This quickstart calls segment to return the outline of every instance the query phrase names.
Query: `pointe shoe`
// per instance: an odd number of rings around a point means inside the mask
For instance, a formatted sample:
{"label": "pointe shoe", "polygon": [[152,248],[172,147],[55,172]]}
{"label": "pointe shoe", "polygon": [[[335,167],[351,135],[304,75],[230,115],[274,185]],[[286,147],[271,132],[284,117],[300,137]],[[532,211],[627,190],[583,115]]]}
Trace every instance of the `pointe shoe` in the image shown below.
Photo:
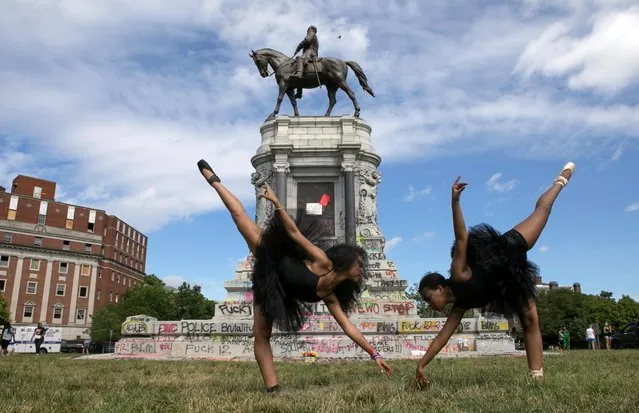
{"label": "pointe shoe", "polygon": [[543,380],[543,367],[539,370],[530,370],[530,372],[531,378],[535,380],[535,381],[539,381]]}
{"label": "pointe shoe", "polygon": [[[574,173],[576,167],[575,163],[571,162],[566,163],[560,172],[561,173],[554,179],[554,184],[558,184],[564,187],[568,184],[569,179],[570,179]],[[568,179],[561,175],[565,170],[569,170],[571,174],[569,178]]]}
{"label": "pointe shoe", "polygon": [[207,170],[209,171],[213,174],[207,180],[206,177],[205,178],[209,184],[213,184],[215,182],[221,182],[220,178],[218,177],[207,162],[203,159],[201,159],[197,164],[198,167],[203,176],[204,176],[203,170]]}

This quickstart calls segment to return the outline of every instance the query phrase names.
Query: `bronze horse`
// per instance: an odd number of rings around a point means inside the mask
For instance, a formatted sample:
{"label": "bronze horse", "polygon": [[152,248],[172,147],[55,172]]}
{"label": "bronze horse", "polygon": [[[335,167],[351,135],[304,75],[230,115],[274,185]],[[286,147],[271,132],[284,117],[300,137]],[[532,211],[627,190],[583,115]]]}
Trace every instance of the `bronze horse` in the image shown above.
{"label": "bronze horse", "polygon": [[279,87],[279,93],[274,111],[266,120],[274,119],[278,112],[285,93],[289,98],[294,111],[294,116],[299,116],[297,105],[294,92],[296,88],[313,89],[322,85],[326,85],[329,101],[329,106],[324,116],[329,116],[336,102],[336,93],[338,88],[343,90],[353,102],[355,111],[354,116],[359,118],[360,108],[354,93],[346,81],[349,67],[353,70],[362,88],[372,96],[376,97],[368,84],[366,76],[358,63],[351,61],[343,61],[337,58],[321,58],[317,60],[316,67],[312,62],[306,67],[302,78],[290,76],[295,72],[295,59],[289,57],[278,51],[269,48],[265,48],[255,51],[251,50],[250,56],[253,60],[263,78],[269,77],[268,64],[274,71],[276,81]]}

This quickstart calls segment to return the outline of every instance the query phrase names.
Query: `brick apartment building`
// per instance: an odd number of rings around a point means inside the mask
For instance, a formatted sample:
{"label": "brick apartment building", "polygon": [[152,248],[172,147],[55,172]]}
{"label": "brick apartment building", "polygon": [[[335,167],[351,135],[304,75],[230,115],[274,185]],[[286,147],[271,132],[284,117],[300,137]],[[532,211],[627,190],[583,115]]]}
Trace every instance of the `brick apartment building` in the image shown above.
{"label": "brick apartment building", "polygon": [[10,192],[0,186],[0,293],[8,303],[12,323],[17,325],[34,324],[41,321],[53,326],[63,327],[63,338],[73,339],[79,336],[86,337],[95,310],[109,303],[117,303],[125,292],[144,280],[148,237],[116,217],[98,209],[55,202],[56,182],[20,175],[14,179]]}

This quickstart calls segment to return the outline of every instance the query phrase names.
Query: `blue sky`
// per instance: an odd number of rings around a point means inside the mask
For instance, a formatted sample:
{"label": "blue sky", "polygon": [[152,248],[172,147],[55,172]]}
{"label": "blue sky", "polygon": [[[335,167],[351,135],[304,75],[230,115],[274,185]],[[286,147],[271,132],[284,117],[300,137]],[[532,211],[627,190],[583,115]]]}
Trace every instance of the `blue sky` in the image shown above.
{"label": "blue sky", "polygon": [[[390,247],[387,256],[396,262],[401,277],[413,283],[427,270],[446,271],[452,234],[449,192],[456,174],[470,183],[461,200],[468,225],[486,221],[504,232],[530,214],[537,197],[568,159],[577,162],[577,172],[556,203],[548,227],[529,257],[541,266],[543,281],[580,282],[585,292],[611,291],[619,298],[623,292],[639,300],[638,272],[630,260],[639,250],[639,193],[633,179],[638,176],[639,101],[639,6],[636,1],[573,0],[569,1],[536,0],[481,2],[481,6],[462,1],[333,1],[300,4],[290,1],[225,1],[183,0],[178,8],[169,0],[28,1],[3,3],[0,25],[0,182],[6,187],[19,172],[58,181],[58,200],[105,208],[150,235],[147,270],[173,284],[185,281],[202,285],[207,296],[217,299],[224,297],[223,281],[232,278],[235,264],[247,254],[246,247],[214,192],[209,190],[194,165],[200,157],[208,159],[230,189],[244,201],[250,214],[254,213],[250,158],[260,142],[259,127],[275,104],[276,88],[273,78],[261,79],[248,54],[251,50],[269,46],[291,55],[311,23],[319,28],[320,55],[358,61],[366,73],[377,98],[365,95],[350,72],[350,82],[362,106],[362,117],[373,126],[373,143],[383,159],[379,169],[384,178],[378,193],[379,223]],[[322,115],[328,102],[324,90],[307,91],[299,104],[302,115]],[[352,114],[352,105],[341,91],[333,114]],[[289,102],[283,102],[281,114],[292,114]]]}

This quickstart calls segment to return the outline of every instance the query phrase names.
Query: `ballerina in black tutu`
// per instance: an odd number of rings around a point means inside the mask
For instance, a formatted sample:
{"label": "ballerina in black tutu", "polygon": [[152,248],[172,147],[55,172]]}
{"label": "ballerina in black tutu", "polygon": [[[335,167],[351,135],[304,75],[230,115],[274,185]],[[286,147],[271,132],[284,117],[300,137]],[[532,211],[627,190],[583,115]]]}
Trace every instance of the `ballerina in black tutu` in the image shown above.
{"label": "ballerina in black tutu", "polygon": [[458,176],[452,187],[452,205],[455,239],[451,252],[450,278],[446,279],[439,273],[428,273],[422,279],[419,286],[420,295],[432,308],[441,309],[448,303],[454,303],[445,324],[418,363],[416,376],[417,382],[424,385],[427,381],[424,371],[425,367],[438,353],[454,333],[466,310],[473,308],[482,308],[484,312],[500,313],[509,318],[513,313],[518,316],[524,329],[524,342],[530,371],[533,378],[543,378],[542,355],[542,342],[536,306],[535,277],[538,273],[538,267],[527,259],[527,251],[534,246],[546,224],[555,200],[574,172],[575,164],[569,161],[551,186],[538,200],[532,214],[503,235],[489,225],[483,224],[473,227],[467,232],[459,201],[461,193],[468,184],[459,182]]}
{"label": "ballerina in black tutu", "polygon": [[297,332],[302,326],[305,320],[306,303],[323,301],[331,314],[342,328],[345,334],[369,354],[383,373],[391,376],[392,370],[382,359],[380,355],[349,320],[346,314],[355,303],[364,285],[367,254],[361,247],[347,244],[338,244],[324,250],[316,245],[319,226],[311,218],[303,219],[301,214],[297,223],[289,216],[269,186],[265,184],[258,196],[268,200],[274,204],[275,212],[264,231],[247,215],[241,203],[220,181],[206,161],[200,160],[197,166],[209,184],[214,188],[229,211],[237,227],[255,258],[252,275],[254,327],[254,353],[268,392],[278,391],[280,387],[275,371],[270,341],[273,324],[284,331]]}

